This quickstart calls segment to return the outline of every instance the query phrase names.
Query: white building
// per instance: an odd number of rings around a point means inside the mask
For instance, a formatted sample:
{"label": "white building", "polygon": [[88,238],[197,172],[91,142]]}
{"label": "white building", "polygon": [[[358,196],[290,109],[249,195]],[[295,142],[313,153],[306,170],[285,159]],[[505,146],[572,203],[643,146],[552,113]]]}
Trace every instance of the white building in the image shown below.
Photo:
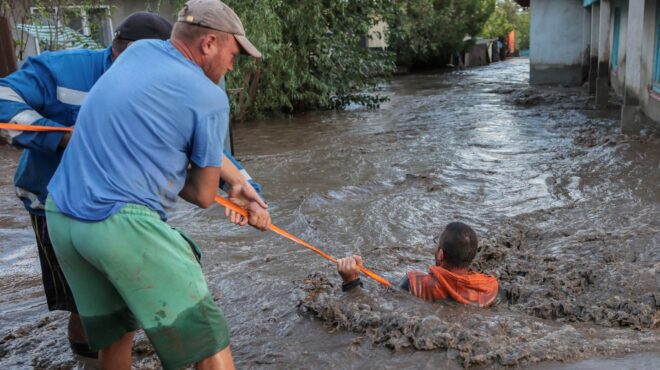
{"label": "white building", "polygon": [[530,84],[545,84],[580,85],[588,81],[589,91],[595,94],[595,100],[598,105],[606,106],[610,89],[623,96],[622,119],[622,133],[638,133],[645,116],[656,122],[660,122],[660,0],[520,0],[521,5],[531,5],[530,60]]}

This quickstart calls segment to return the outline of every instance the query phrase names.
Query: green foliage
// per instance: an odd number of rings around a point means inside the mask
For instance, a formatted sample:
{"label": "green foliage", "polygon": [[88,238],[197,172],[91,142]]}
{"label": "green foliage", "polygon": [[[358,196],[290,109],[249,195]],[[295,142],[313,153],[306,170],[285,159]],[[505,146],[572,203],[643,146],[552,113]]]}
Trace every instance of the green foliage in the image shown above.
{"label": "green foliage", "polygon": [[[227,76],[228,89],[241,88],[247,90],[247,76],[261,70],[258,93],[250,107],[250,113],[261,112],[290,112],[312,109],[341,109],[353,103],[372,108],[377,107],[385,98],[372,93],[382,78],[392,73],[395,67],[393,54],[382,50],[370,50],[364,47],[364,42],[370,28],[393,7],[392,2],[383,0],[326,0],[320,1],[298,0],[226,0],[227,4],[235,10],[244,24],[248,37],[263,54],[263,59],[258,62],[246,57],[237,58],[234,71]],[[232,99],[235,106],[237,99],[234,95]]]}
{"label": "green foliage", "polygon": [[512,0],[499,0],[496,5],[495,10],[490,17],[484,26],[482,32],[482,36],[489,38],[495,38],[499,36],[505,36],[507,35],[516,28],[518,13],[521,9],[519,5]]}
{"label": "green foliage", "polygon": [[[97,21],[99,17],[103,20],[110,15],[110,8],[106,5],[108,1],[96,0],[0,0],[0,15],[7,17],[14,28],[13,32],[15,36],[16,56],[19,61],[24,59],[28,40],[30,33],[38,35],[40,51],[49,51],[72,47],[98,48],[102,47],[103,30],[99,29]],[[88,21],[86,28],[82,18],[83,10]]]}
{"label": "green foliage", "polygon": [[493,38],[501,36],[505,36],[515,30],[516,42],[516,50],[529,49],[530,14],[528,10],[523,9],[516,3],[512,0],[498,0],[495,10],[484,26],[482,32],[482,36],[489,38]]}
{"label": "green foliage", "polygon": [[495,0],[411,0],[400,3],[387,21],[390,26],[389,41],[390,47],[397,55],[397,64],[404,65],[429,64],[456,51],[462,51],[464,47],[463,40],[466,35],[477,35],[495,7]]}
{"label": "green foliage", "polygon": [[515,26],[516,34],[516,50],[522,50],[529,49],[530,45],[530,10],[523,10],[519,15]]}

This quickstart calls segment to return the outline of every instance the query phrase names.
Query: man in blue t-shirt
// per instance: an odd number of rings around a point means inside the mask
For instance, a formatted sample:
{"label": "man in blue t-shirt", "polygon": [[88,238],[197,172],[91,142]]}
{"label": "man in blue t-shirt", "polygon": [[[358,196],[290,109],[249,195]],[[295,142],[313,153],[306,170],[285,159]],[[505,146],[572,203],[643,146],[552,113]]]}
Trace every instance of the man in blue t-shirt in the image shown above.
{"label": "man in blue t-shirt", "polygon": [[248,40],[240,20],[229,7],[217,0],[189,0],[181,11],[169,41],[139,41],[129,48],[99,80],[87,97],[76,122],[76,128],[61,163],[48,187],[46,215],[55,251],[72,290],[91,348],[101,350],[101,368],[130,368],[130,350],[134,331],[141,326],[150,339],[165,369],[184,367],[194,363],[207,368],[233,367],[226,321],[210,295],[200,266],[195,258],[196,245],[189,237],[165,224],[167,212],[179,196],[203,208],[213,205],[219,181],[229,184],[229,198],[249,211],[249,219],[230,214],[234,222],[251,225],[261,230],[268,229],[271,220],[266,206],[253,188],[222,152],[229,112],[227,96],[216,84],[233,66],[233,57],[241,52],[259,59],[261,55]]}

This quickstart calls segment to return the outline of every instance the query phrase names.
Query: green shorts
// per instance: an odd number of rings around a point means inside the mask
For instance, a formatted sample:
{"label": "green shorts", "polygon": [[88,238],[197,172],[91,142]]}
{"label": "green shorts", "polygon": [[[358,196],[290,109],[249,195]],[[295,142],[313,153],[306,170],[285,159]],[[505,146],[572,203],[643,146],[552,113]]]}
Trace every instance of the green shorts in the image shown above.
{"label": "green shorts", "polygon": [[140,327],[144,328],[165,369],[180,368],[199,361],[220,351],[229,345],[228,327],[222,312],[213,301],[189,239],[162,221],[157,213],[141,205],[126,205],[116,214],[103,221],[90,223],[78,221],[62,214],[49,196],[46,205],[46,216],[52,242],[63,271],[71,287],[76,304],[92,349],[101,349],[120,339],[123,335]]}

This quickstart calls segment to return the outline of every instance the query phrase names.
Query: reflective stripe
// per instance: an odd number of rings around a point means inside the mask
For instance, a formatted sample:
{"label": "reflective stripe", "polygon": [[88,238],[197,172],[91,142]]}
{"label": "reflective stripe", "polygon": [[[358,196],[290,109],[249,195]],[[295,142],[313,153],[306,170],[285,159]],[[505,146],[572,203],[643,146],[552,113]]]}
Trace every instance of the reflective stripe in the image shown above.
{"label": "reflective stripe", "polygon": [[20,198],[29,200],[31,202],[30,207],[31,208],[36,210],[37,209],[42,210],[44,209],[44,205],[40,202],[36,194],[30,192],[24,189],[17,187],[16,188],[16,195]]}
{"label": "reflective stripe", "polygon": [[[32,124],[43,117],[37,112],[33,110],[27,109],[29,110],[24,110],[20,112],[10,119],[10,123],[26,124],[28,125]],[[23,133],[22,131],[8,131],[8,134],[11,139]]]}
{"label": "reflective stripe", "polygon": [[25,104],[24,100],[16,91],[9,87],[4,86],[0,86],[0,99],[12,101],[21,103]]}
{"label": "reflective stripe", "polygon": [[59,86],[56,88],[57,98],[60,102],[67,104],[80,106],[87,95],[87,92],[66,88]]}
{"label": "reflective stripe", "polygon": [[247,180],[252,180],[251,176],[248,173],[245,169],[241,169],[240,172],[244,177]]}
{"label": "reflective stripe", "polygon": [[24,110],[20,112],[10,119],[11,124],[12,123],[25,124],[29,125],[44,117],[34,110],[28,109],[29,110]]}

